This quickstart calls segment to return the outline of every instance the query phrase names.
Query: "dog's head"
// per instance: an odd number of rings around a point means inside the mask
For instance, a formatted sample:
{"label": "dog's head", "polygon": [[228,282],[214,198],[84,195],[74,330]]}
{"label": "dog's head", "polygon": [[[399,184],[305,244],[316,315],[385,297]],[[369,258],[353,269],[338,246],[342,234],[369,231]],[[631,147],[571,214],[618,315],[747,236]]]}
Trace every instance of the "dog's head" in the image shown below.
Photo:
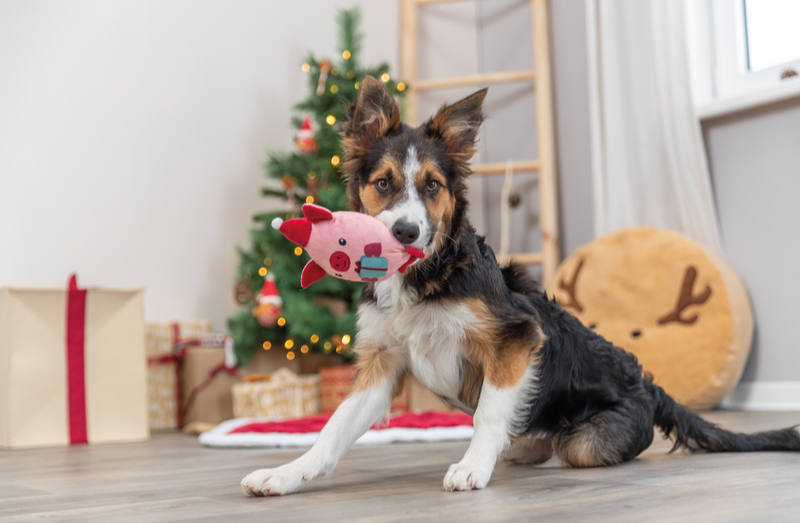
{"label": "dog's head", "polygon": [[352,209],[376,217],[387,225],[398,240],[407,245],[422,249],[429,254],[440,248],[448,238],[454,237],[465,219],[467,204],[465,179],[471,172],[468,162],[475,152],[475,142],[482,119],[482,104],[487,92],[486,88],[452,105],[445,105],[423,125],[413,128],[400,122],[400,109],[391,95],[378,80],[366,76],[362,81],[356,103],[349,110],[349,118],[344,127],[345,160],[343,170],[348,182],[348,190]]}

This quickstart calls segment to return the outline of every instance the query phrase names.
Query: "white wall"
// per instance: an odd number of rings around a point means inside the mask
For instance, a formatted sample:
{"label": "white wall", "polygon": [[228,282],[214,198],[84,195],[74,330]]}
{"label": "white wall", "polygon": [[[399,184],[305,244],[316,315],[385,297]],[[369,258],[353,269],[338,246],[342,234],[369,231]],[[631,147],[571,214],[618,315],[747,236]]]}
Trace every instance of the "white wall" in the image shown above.
{"label": "white wall", "polygon": [[[259,188],[267,183],[261,167],[269,151],[292,148],[291,106],[305,96],[305,79],[299,68],[309,49],[319,56],[335,56],[337,39],[336,8],[352,6],[349,0],[244,1],[179,0],[95,1],[6,0],[0,4],[0,286],[64,286],[69,272],[78,271],[81,285],[144,286],[147,319],[211,318],[218,330],[235,309],[231,289],[237,259],[235,245],[247,246],[252,215],[276,203],[259,197]],[[503,0],[493,4],[450,4],[422,9],[420,76],[429,77],[531,67],[530,15],[525,0]],[[583,0],[562,0],[552,5],[556,108],[564,238],[567,253],[591,237]],[[516,84],[492,87],[487,103],[488,120],[481,160],[536,158],[532,94],[527,86]],[[362,1],[365,64],[388,60],[394,72],[399,74],[399,0]],[[525,191],[512,250],[536,250],[536,185],[522,177],[519,186]],[[500,181],[476,182],[472,217],[482,231],[499,234],[497,211]],[[421,99],[421,115],[472,91],[439,91]]]}
{"label": "white wall", "polygon": [[[251,217],[270,203],[259,197],[266,151],[292,148],[291,105],[305,96],[305,78],[299,67],[309,49],[319,56],[335,56],[337,39],[336,8],[352,6],[351,0],[244,1],[179,0],[93,1],[4,0],[0,5],[0,286],[65,286],[69,272],[78,271],[81,285],[145,286],[145,315],[150,320],[210,318],[218,330],[235,308],[231,297],[237,245],[247,246]],[[396,73],[399,55],[398,0],[362,1],[365,64],[388,60]]]}

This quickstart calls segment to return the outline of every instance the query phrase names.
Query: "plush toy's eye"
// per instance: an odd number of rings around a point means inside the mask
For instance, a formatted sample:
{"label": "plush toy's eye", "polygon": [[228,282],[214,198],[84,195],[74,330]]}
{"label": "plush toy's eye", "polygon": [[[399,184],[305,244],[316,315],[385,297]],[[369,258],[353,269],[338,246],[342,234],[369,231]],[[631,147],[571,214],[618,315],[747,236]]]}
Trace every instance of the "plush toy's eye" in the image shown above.
{"label": "plush toy's eye", "polygon": [[427,188],[429,192],[434,193],[439,189],[440,185],[438,181],[434,180],[430,180],[427,185]]}
{"label": "plush toy's eye", "polygon": [[385,178],[380,178],[376,183],[376,188],[377,188],[379,192],[385,192],[389,187],[389,183],[387,179]]}
{"label": "plush toy's eye", "polygon": [[338,242],[341,246],[345,246],[347,242],[346,241],[344,238],[340,238],[338,241]]}

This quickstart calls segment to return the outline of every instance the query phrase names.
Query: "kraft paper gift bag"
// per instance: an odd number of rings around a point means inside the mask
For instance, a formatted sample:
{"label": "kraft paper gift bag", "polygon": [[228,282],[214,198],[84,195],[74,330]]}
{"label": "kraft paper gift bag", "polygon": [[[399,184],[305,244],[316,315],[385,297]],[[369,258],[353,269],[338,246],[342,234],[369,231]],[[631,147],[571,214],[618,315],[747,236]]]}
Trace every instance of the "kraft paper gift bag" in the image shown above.
{"label": "kraft paper gift bag", "polygon": [[141,441],[149,438],[146,392],[146,366],[142,296],[142,290],[78,289],[73,275],[69,289],[0,288],[0,447],[13,448],[56,446],[75,444]]}

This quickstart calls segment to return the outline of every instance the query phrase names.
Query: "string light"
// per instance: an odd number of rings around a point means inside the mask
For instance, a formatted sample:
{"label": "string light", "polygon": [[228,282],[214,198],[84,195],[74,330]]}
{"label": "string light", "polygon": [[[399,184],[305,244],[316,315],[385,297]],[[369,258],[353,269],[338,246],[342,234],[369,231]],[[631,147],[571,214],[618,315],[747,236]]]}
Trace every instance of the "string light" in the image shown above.
{"label": "string light", "polygon": [[316,178],[316,174],[315,172],[311,172],[307,174],[309,179],[313,179]]}
{"label": "string light", "polygon": [[339,72],[338,68],[333,67],[331,70],[331,74],[335,76],[339,74]]}
{"label": "string light", "polygon": [[342,343],[346,345],[351,341],[351,339],[350,335],[346,334],[342,337]]}
{"label": "string light", "polygon": [[360,82],[355,82],[354,86],[356,90],[358,90],[360,85]]}
{"label": "string light", "polygon": [[334,166],[338,166],[340,162],[340,158],[338,155],[334,155],[331,159],[331,164]]}
{"label": "string light", "polygon": [[324,346],[325,351],[330,351],[332,347],[332,345],[330,342],[326,342],[325,341]]}
{"label": "string light", "polygon": [[334,84],[335,85],[331,85],[330,90],[331,93],[336,94],[338,91],[338,86]]}
{"label": "string light", "polygon": [[337,355],[344,351],[344,346],[340,345],[336,348]]}
{"label": "string light", "polygon": [[336,120],[335,116],[331,115],[328,115],[326,118],[326,122],[330,125],[334,125],[336,121]]}
{"label": "string light", "polygon": [[348,60],[351,56],[351,52],[348,50],[344,50],[342,54],[343,58],[346,60]]}
{"label": "string light", "polygon": [[287,213],[286,216],[286,220],[292,219],[292,215],[291,213]]}
{"label": "string light", "polygon": [[304,353],[308,353],[309,349],[310,348],[306,345],[302,345],[300,351],[301,349],[301,353],[306,354]]}
{"label": "string light", "polygon": [[317,334],[313,334],[310,339],[311,342],[313,343],[317,343],[319,339],[319,337]]}
{"label": "string light", "polygon": [[261,267],[258,272],[258,274],[262,277],[266,276],[267,272],[267,271],[266,267]]}
{"label": "string light", "polygon": [[286,353],[286,358],[291,361],[292,360],[295,358],[295,353],[291,351],[290,351]]}
{"label": "string light", "polygon": [[294,345],[294,341],[290,339],[289,339],[287,340],[286,340],[284,345],[287,350],[290,349],[292,349]]}
{"label": "string light", "polygon": [[286,321],[287,320],[283,317],[281,317],[277,320],[277,324],[282,327],[283,326],[285,325]]}
{"label": "string light", "polygon": [[315,201],[313,196],[309,195],[306,199],[306,203],[311,204]]}
{"label": "string light", "polygon": [[353,79],[355,76],[355,72],[353,71],[348,71],[347,76],[349,79]]}
{"label": "string light", "polygon": [[403,91],[405,90],[406,86],[404,82],[398,82],[396,86],[397,90],[402,92]]}
{"label": "string light", "polygon": [[294,253],[296,256],[300,256],[304,250],[299,246],[294,249]]}
{"label": "string light", "polygon": [[390,76],[388,73],[384,73],[381,75],[381,79],[384,83],[389,81],[390,80]]}
{"label": "string light", "polygon": [[266,266],[270,266],[272,262],[272,260],[268,257],[264,259],[264,263]]}
{"label": "string light", "polygon": [[270,350],[272,345],[270,341],[265,341],[262,346],[264,350]]}
{"label": "string light", "polygon": [[304,63],[301,67],[302,71],[307,73],[308,72],[310,71],[310,66],[308,63]]}

